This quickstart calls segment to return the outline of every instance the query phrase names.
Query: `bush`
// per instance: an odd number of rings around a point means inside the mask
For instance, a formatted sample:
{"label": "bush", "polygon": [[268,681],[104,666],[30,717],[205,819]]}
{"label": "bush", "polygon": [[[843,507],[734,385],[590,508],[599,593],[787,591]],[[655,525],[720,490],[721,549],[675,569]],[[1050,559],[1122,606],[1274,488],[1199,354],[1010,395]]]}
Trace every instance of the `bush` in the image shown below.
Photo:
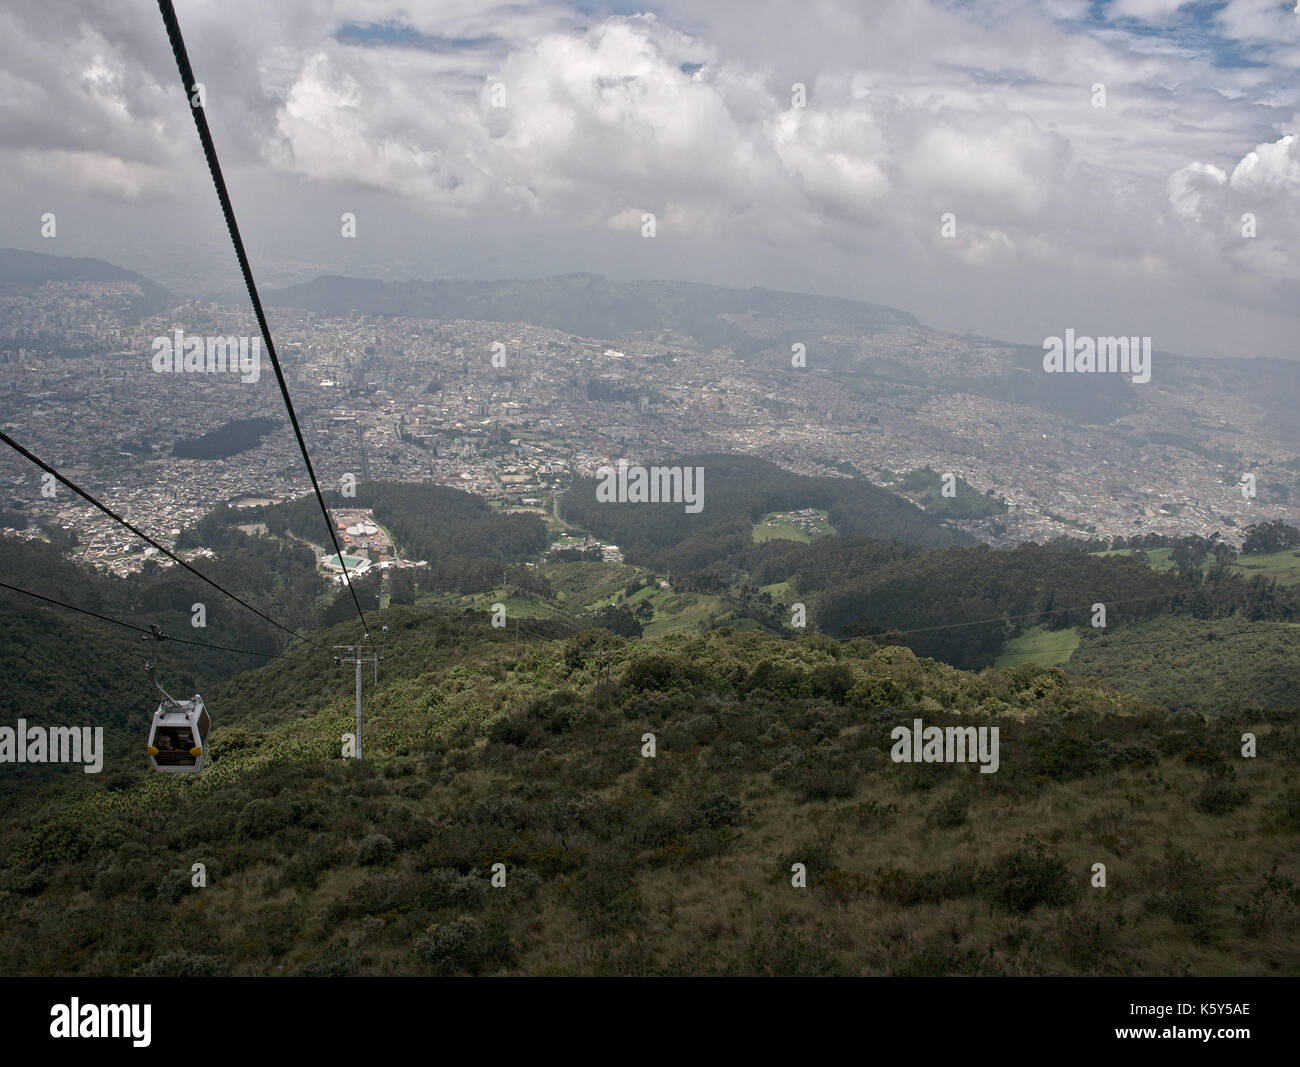
{"label": "bush", "polygon": [[134,970],[134,976],[141,977],[186,978],[193,977],[224,977],[227,972],[227,966],[222,957],[192,953],[182,950],[174,950],[159,955]]}
{"label": "bush", "polygon": [[359,963],[346,940],[340,939],[333,942],[319,954],[302,964],[293,971],[294,977],[352,977],[358,973]]}
{"label": "bush", "polygon": [[37,870],[17,877],[12,884],[12,891],[21,896],[33,897],[42,894],[49,885],[48,879],[43,871]]}
{"label": "bush", "polygon": [[390,862],[395,855],[396,851],[393,841],[384,834],[374,833],[363,838],[358,847],[358,861],[364,865],[381,865]]}
{"label": "bush", "polygon": [[408,809],[397,804],[388,810],[379,825],[383,835],[389,838],[398,851],[424,844],[432,838],[434,831],[432,823],[426,818],[416,815]]}
{"label": "bush", "polygon": [[967,819],[970,797],[964,790],[957,790],[938,802],[927,816],[927,823],[936,827],[950,829],[963,825]]}
{"label": "bush", "polygon": [[936,904],[948,899],[954,899],[974,895],[977,888],[979,873],[975,865],[958,863],[944,871],[911,873],[896,869],[883,870],[877,873],[875,881],[876,892],[879,897],[905,907],[911,907],[923,904]]}
{"label": "bush", "polygon": [[1106,758],[1096,745],[1085,737],[1064,735],[1044,740],[1036,749],[1035,773],[1059,781],[1067,781],[1097,773]]}
{"label": "bush", "polygon": [[694,810],[690,818],[691,829],[731,826],[739,825],[742,815],[742,805],[740,801],[719,791]]}
{"label": "bush", "polygon": [[138,885],[138,879],[129,871],[116,865],[112,865],[98,873],[94,879],[92,892],[96,898],[102,901],[106,901],[127,892]]}
{"label": "bush", "polygon": [[270,836],[300,820],[306,809],[300,802],[278,799],[259,798],[249,801],[242,810],[236,824],[236,834],[240,839],[251,840]]}
{"label": "bush", "polygon": [[527,709],[526,718],[537,723],[550,733],[564,733],[570,731],[586,719],[586,711],[577,704],[577,696],[572,689],[561,689],[550,693],[532,702]]}
{"label": "bush", "polygon": [[807,883],[809,887],[819,884],[821,879],[835,869],[836,857],[836,849],[832,841],[824,838],[808,841],[780,858],[776,878],[788,884],[793,875],[791,868],[794,863],[802,863],[806,869]]}
{"label": "bush", "polygon": [[843,664],[824,664],[814,669],[809,675],[807,681],[809,691],[812,696],[831,700],[837,704],[843,704],[847,695],[853,684],[852,672],[848,666]]}
{"label": "bush", "polygon": [[777,664],[769,660],[765,660],[757,665],[744,684],[744,689],[749,692],[763,690],[784,698],[797,696],[805,680],[802,670],[787,665]]}
{"label": "bush", "polygon": [[1249,794],[1246,790],[1233,787],[1228,780],[1220,779],[1213,779],[1206,783],[1194,801],[1194,806],[1197,811],[1212,815],[1224,815],[1236,810],[1249,801]]}
{"label": "bush", "polygon": [[1145,909],[1166,916],[1179,924],[1193,929],[1194,935],[1200,940],[1206,939],[1208,918],[1216,904],[1216,894],[1213,875],[1206,863],[1191,851],[1168,842],[1165,847],[1162,863],[1153,866],[1146,871],[1147,881],[1155,887],[1154,891],[1144,902]]}
{"label": "bush", "polygon": [[489,881],[472,874],[462,875],[454,869],[438,868],[428,875],[421,895],[423,904],[434,909],[453,907],[462,909],[478,908],[485,902],[490,886]]}
{"label": "bush", "polygon": [[626,687],[637,692],[660,691],[672,688],[691,688],[699,682],[699,673],[693,664],[686,660],[674,656],[661,654],[641,657],[630,664],[622,680]]}
{"label": "bush", "polygon": [[1078,886],[1067,866],[1055,851],[1031,836],[1022,842],[1022,847],[1000,859],[984,874],[983,881],[991,890],[994,901],[1010,913],[1027,914],[1040,905],[1059,907],[1074,902],[1078,893]]}
{"label": "bush", "polygon": [[1058,930],[1063,958],[1077,971],[1088,973],[1121,973],[1131,968],[1131,958],[1125,949],[1132,943],[1131,934],[1125,929],[1127,921],[1121,909],[1112,910],[1095,907],[1080,907],[1062,915],[1059,919]]}
{"label": "bush", "polygon": [[533,721],[524,712],[497,719],[488,732],[488,739],[496,743],[518,747],[531,747],[540,743],[541,735]]}
{"label": "bush", "polygon": [[818,886],[829,898],[839,903],[849,904],[870,892],[872,885],[871,879],[861,873],[836,869],[829,872],[819,879]]}
{"label": "bush", "polygon": [[485,923],[471,917],[461,916],[448,922],[431,925],[417,941],[415,948],[417,955],[432,967],[436,975],[478,974],[494,965],[505,966],[513,962],[514,950],[505,929],[498,922]]}
{"label": "bush", "polygon": [[337,864],[339,857],[338,844],[332,835],[318,832],[310,838],[304,847],[284,865],[278,883],[282,888],[314,888],[318,882],[322,872]]}
{"label": "bush", "polygon": [[168,904],[173,904],[180,900],[190,889],[192,876],[190,871],[181,869],[174,869],[168,871],[157,884],[155,895],[158,900]]}
{"label": "bush", "polygon": [[1269,806],[1269,819],[1272,826],[1279,830],[1288,831],[1300,831],[1300,787],[1293,787],[1283,792],[1279,798]]}
{"label": "bush", "polygon": [[398,879],[390,875],[375,875],[364,879],[348,891],[340,908],[342,914],[352,916],[381,913],[397,905],[401,897],[402,886]]}
{"label": "bush", "polygon": [[[773,781],[793,791],[806,801],[852,798],[858,787],[859,770],[851,754],[839,742],[826,745],[820,745],[800,755],[793,761],[786,759],[771,770]],[[784,758],[792,745],[781,751]]]}
{"label": "bush", "polygon": [[707,714],[688,719],[680,728],[681,735],[688,746],[705,745],[712,741],[717,735],[719,731],[719,725],[715,716]]}
{"label": "bush", "polygon": [[740,966],[742,975],[781,977],[835,977],[847,974],[845,965],[832,949],[815,937],[803,938],[787,926],[781,925],[771,930],[757,926],[746,944]]}
{"label": "bush", "polygon": [[574,907],[596,935],[603,935],[621,930],[640,918],[641,902],[635,870],[630,864],[611,859],[597,859],[589,863],[578,878],[573,891]]}

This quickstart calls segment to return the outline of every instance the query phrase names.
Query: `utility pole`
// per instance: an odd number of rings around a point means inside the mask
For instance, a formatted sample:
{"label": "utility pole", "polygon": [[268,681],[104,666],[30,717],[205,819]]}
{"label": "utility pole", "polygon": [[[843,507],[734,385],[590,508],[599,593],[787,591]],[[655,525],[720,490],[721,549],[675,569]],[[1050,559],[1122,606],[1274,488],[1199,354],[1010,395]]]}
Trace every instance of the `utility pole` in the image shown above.
{"label": "utility pole", "polygon": [[383,654],[373,652],[368,654],[359,646],[335,646],[335,665],[346,663],[355,664],[355,758],[359,761],[363,759],[362,671],[363,663],[375,663],[375,678],[377,683],[377,665]]}

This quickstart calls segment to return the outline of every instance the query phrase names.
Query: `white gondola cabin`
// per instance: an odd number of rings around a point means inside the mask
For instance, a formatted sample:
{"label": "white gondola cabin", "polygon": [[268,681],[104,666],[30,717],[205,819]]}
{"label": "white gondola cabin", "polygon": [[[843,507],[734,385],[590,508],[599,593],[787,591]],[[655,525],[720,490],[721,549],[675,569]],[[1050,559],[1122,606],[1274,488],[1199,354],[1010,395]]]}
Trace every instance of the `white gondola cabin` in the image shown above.
{"label": "white gondola cabin", "polygon": [[210,727],[210,719],[200,695],[196,694],[188,701],[165,700],[158,708],[152,722],[147,751],[156,770],[171,773],[200,773],[207,753],[207,738]]}

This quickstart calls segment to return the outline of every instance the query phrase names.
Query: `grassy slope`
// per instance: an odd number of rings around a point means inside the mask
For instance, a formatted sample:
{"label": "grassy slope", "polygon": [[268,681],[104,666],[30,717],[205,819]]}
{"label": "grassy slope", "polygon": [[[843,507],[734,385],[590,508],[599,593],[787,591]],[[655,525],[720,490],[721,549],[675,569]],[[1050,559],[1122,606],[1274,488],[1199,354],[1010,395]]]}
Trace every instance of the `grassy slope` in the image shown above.
{"label": "grassy slope", "polygon": [[[1173,720],[1128,698],[1069,685],[1059,671],[1024,667],[972,676],[870,644],[718,633],[615,646],[614,691],[594,706],[595,664],[578,656],[570,674],[561,642],[531,641],[516,661],[509,634],[455,629],[406,608],[389,612],[391,647],[378,690],[367,690],[367,764],[338,760],[338,737],[351,726],[350,681],[310,663],[276,663],[210,694],[217,721],[212,765],[198,782],[143,776],[107,792],[104,782],[18,805],[0,823],[0,967],[5,973],[1014,974],[1300,974],[1300,793],[1293,785],[1300,744],[1294,714],[1267,720]],[[954,712],[993,716],[1002,728],[1002,768],[990,776],[969,767],[894,764],[887,757],[890,727],[918,715],[938,723]],[[1257,759],[1239,759],[1240,733],[1249,727],[1262,738]],[[1090,888],[1091,864],[1106,863],[1111,889]],[[189,888],[194,861],[208,864],[209,886]],[[791,863],[807,864],[809,888],[790,886]],[[507,864],[505,889],[486,881],[493,862]],[[658,735],[656,758],[640,755],[645,731]]]}
{"label": "grassy slope", "polygon": [[1006,642],[1003,652],[994,663],[995,667],[1008,667],[1026,663],[1042,666],[1058,665],[1069,661],[1079,642],[1079,633],[1074,629],[1052,631],[1040,626],[1032,628],[1019,636]]}
{"label": "grassy slope", "polygon": [[[1274,553],[1259,553],[1241,556],[1228,568],[1247,578],[1259,575],[1290,585],[1300,583],[1300,555],[1294,550],[1289,549]],[[1166,548],[1145,549],[1152,568],[1161,571],[1173,568],[1172,549]],[[1133,550],[1127,549],[1093,553],[1100,556],[1129,555]],[[1203,564],[1203,569],[1208,570],[1209,562]]]}

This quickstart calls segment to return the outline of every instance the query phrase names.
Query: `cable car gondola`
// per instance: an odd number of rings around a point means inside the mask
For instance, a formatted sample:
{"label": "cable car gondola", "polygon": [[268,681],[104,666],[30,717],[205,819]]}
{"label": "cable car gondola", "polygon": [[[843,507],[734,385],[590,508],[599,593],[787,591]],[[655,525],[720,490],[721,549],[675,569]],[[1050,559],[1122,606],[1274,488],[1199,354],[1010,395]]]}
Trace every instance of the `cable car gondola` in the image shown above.
{"label": "cable car gondola", "polygon": [[[167,773],[200,773],[207,754],[207,740],[211,723],[201,696],[197,693],[189,700],[177,701],[163,690],[156,676],[156,662],[146,662],[146,670],[163,699],[152,719],[147,751],[155,770]],[[146,640],[163,640],[164,636],[155,629],[155,636]]]}

